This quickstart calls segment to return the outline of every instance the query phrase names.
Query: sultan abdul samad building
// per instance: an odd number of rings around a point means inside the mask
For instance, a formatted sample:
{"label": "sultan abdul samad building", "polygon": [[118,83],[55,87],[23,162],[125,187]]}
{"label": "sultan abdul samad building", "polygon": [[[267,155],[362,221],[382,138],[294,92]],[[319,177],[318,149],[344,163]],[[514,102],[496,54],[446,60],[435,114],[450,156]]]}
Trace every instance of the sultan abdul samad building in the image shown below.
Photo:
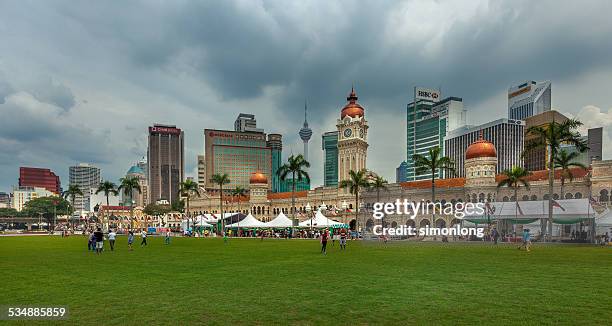
{"label": "sultan abdul samad building", "polygon": [[[436,180],[436,199],[443,203],[498,201],[514,201],[514,191],[509,187],[498,188],[497,184],[504,176],[496,175],[497,153],[494,145],[482,137],[467,148],[465,155],[465,177]],[[365,110],[358,102],[356,92],[352,90],[336,124],[338,132],[338,181],[347,179],[350,170],[359,170],[367,167],[367,142],[368,124],[365,118]],[[268,192],[270,180],[263,174],[255,172],[250,178],[249,194],[240,198],[233,197],[228,193],[224,195],[224,211],[250,213],[260,220],[269,221],[282,211],[290,217],[292,212],[291,205],[291,192],[275,193]],[[570,183],[567,177],[561,194],[561,172],[556,170],[553,199],[591,198],[602,203],[609,203],[612,190],[612,160],[605,161],[594,161],[588,170],[578,168],[572,169],[573,179]],[[310,205],[314,210],[323,204],[326,208],[325,215],[344,223],[354,225],[355,197],[345,190],[334,187],[319,187],[311,190],[296,192],[296,215],[301,221],[310,218],[305,206]],[[380,202],[393,202],[397,199],[412,201],[427,200],[431,198],[431,180],[387,184],[387,190],[380,190]],[[522,186],[518,191],[519,201],[548,200],[548,170],[534,171],[527,179],[530,185],[529,190]],[[436,215],[434,222],[429,215],[418,216],[414,221],[407,216],[395,215],[384,219],[392,228],[399,225],[422,226],[434,224],[439,227],[450,226],[459,222],[452,216]],[[191,208],[193,213],[219,213],[219,192],[203,192],[201,197],[192,197]],[[370,209],[377,200],[376,191],[364,190],[360,195],[360,206],[359,225],[368,228],[379,222],[374,220]]]}

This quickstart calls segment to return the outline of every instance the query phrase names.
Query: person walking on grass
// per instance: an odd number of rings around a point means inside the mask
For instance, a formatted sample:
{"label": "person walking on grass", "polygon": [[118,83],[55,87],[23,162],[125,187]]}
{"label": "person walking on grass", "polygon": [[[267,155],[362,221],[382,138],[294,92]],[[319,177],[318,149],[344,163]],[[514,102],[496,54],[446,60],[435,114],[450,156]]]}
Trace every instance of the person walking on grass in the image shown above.
{"label": "person walking on grass", "polygon": [[96,248],[95,237],[93,230],[89,231],[87,232],[89,232],[88,243],[88,251],[90,251],[95,252]]}
{"label": "person walking on grass", "polygon": [[170,244],[170,238],[171,234],[170,229],[167,229],[165,233],[165,244],[168,245]]}
{"label": "person walking on grass", "polygon": [[527,250],[525,251],[530,251],[531,244],[530,235],[530,230],[528,229],[524,229],[523,234],[523,240],[522,244],[518,248],[520,251],[523,247]]}
{"label": "person walking on grass", "polygon": [[498,243],[499,233],[496,228],[497,227],[493,227],[491,234],[492,237],[495,245],[499,244]]}
{"label": "person walking on grass", "polygon": [[147,246],[147,233],[145,229],[142,229],[141,236],[142,240],[141,243],[141,247]]}
{"label": "person walking on grass", "polygon": [[340,249],[342,250],[346,250],[346,247],[347,233],[345,229],[342,229],[340,232]]}
{"label": "person walking on grass", "polygon": [[114,251],[114,247],[116,238],[116,233],[114,230],[110,229],[108,234],[108,238],[111,252],[112,251]]}
{"label": "person walking on grass", "polygon": [[94,236],[96,245],[96,254],[101,254],[103,249],[104,234],[103,233],[101,230],[101,228],[96,228],[98,229],[94,232]]}
{"label": "person walking on grass", "polygon": [[129,251],[132,251],[133,249],[134,236],[134,232],[131,230],[129,230],[128,233],[128,243]]}
{"label": "person walking on grass", "polygon": [[320,240],[321,242],[322,247],[321,248],[321,253],[325,255],[326,255],[326,249],[329,236],[329,234],[327,230],[324,230],[321,234]]}

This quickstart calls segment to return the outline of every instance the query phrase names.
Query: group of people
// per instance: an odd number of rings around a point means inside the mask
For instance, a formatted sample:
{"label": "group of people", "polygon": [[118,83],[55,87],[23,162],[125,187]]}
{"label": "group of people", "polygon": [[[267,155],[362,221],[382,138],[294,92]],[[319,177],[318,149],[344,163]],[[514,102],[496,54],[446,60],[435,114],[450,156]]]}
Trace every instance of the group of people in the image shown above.
{"label": "group of people", "polygon": [[333,236],[328,229],[323,230],[322,232],[318,233],[318,238],[320,239],[321,247],[321,254],[326,255],[327,253],[327,244],[330,238],[332,239],[332,244],[335,243],[336,239],[339,239],[340,250],[346,250],[346,246],[348,235],[349,237],[347,230],[343,228],[337,231],[337,236]]}
{"label": "group of people", "polygon": [[[89,230],[83,234],[88,234],[88,250],[96,253],[97,254],[101,254],[104,249],[105,234],[100,227],[99,227],[94,230]],[[109,229],[108,233],[106,233],[106,239],[108,240],[110,251],[114,251],[117,233],[114,229]],[[133,230],[128,230],[127,237],[128,249],[132,252],[135,239],[135,234]],[[148,234],[145,229],[142,229],[140,233],[141,241],[140,246],[144,247],[148,246]],[[171,237],[171,231],[167,230],[164,234],[164,244],[169,246]]]}

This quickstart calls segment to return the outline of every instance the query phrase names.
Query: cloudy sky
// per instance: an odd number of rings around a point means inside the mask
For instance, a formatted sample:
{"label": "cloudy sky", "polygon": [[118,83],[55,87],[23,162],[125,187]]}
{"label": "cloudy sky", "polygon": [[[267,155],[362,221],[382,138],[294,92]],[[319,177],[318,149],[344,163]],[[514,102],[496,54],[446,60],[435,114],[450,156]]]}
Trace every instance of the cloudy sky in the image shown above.
{"label": "cloudy sky", "polygon": [[[314,132],[310,147],[314,184],[322,183],[321,133],[333,129],[350,87],[354,84],[370,125],[368,166],[394,181],[395,168],[405,157],[405,106],[415,85],[441,88],[444,96],[461,96],[468,110],[468,122],[475,124],[506,116],[506,88],[525,79],[553,81],[553,108],[583,120],[588,127],[605,126],[604,141],[612,145],[612,46],[611,1],[583,1],[579,4],[557,1],[307,1],[8,1],[0,1],[0,191],[7,191],[17,183],[19,166],[49,167],[61,176],[64,187],[67,183],[68,166],[85,161],[101,167],[104,179],[119,179],[146,151],[146,127],[154,123],[175,124],[184,130],[188,176],[196,173],[196,155],[203,152],[203,128],[231,129],[238,112],[255,113],[261,128],[284,135],[285,154],[302,152],[297,133],[302,124],[304,98],[308,99],[310,125]],[[612,158],[611,145],[604,148],[604,158]]]}

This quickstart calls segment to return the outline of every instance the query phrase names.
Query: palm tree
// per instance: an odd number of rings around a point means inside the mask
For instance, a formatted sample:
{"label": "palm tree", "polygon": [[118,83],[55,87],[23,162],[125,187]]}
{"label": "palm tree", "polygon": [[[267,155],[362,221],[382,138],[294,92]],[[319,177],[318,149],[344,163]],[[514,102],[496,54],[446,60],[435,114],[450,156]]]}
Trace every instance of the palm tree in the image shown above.
{"label": "palm tree", "polygon": [[215,184],[219,185],[220,196],[220,200],[221,232],[225,232],[224,227],[223,201],[223,185],[226,184],[230,183],[229,175],[226,173],[220,174],[222,173],[218,173],[213,175],[211,181]]}
{"label": "palm tree", "polygon": [[123,193],[125,196],[130,198],[130,227],[133,228],[133,195],[135,190],[141,193],[141,188],[137,177],[126,177],[120,179],[120,184],[117,190]]}
{"label": "palm tree", "polygon": [[[244,196],[246,193],[246,189],[240,186],[236,186],[231,192],[231,195],[237,197],[238,201],[238,213],[241,214],[241,205],[240,198]],[[239,234],[237,235],[240,236],[240,228],[239,228],[238,229]],[[238,221],[238,227],[239,227],[239,222],[239,220]],[[239,214],[238,216],[238,219],[240,218]]]}
{"label": "palm tree", "polygon": [[95,193],[96,194],[103,192],[106,198],[107,207],[108,205],[109,207],[109,197],[111,194],[116,196],[118,193],[117,187],[114,182],[107,181],[103,181],[98,187]]}
{"label": "palm tree", "polygon": [[356,231],[359,231],[358,224],[359,202],[359,192],[361,189],[365,189],[369,188],[370,184],[367,177],[367,170],[363,169],[359,171],[349,170],[349,179],[342,180],[339,185],[340,188],[348,188],[350,193],[355,196],[355,223],[356,223],[355,227]]}
{"label": "palm tree", "polygon": [[[179,196],[184,196],[186,199],[186,206],[187,224],[187,228],[189,228],[190,210],[190,196],[193,195],[200,197],[200,193],[198,184],[194,180],[188,179],[179,184]],[[194,226],[195,228],[195,221]]]}
{"label": "palm tree", "polygon": [[[70,198],[71,203],[72,207],[72,216],[73,214],[74,216],[75,206],[75,202],[76,196],[83,196],[83,193],[77,184],[70,184],[67,190],[63,192],[62,196],[66,199]],[[70,219],[72,223],[73,225],[74,219],[73,215]]]}
{"label": "palm tree", "polygon": [[297,226],[297,223],[295,215],[296,211],[295,206],[295,189],[297,181],[300,181],[304,179],[308,181],[310,180],[309,174],[307,173],[305,169],[310,167],[310,163],[304,159],[303,154],[299,154],[296,156],[292,155],[288,158],[288,162],[282,165],[276,172],[282,181],[286,180],[288,175],[291,175],[292,179],[292,204],[291,208],[292,214],[293,224]]}
{"label": "palm tree", "polygon": [[572,152],[568,153],[566,150],[562,149],[558,153],[557,157],[555,158],[554,163],[555,169],[560,168],[561,170],[561,176],[560,198],[563,199],[565,194],[564,193],[564,188],[566,177],[571,183],[574,177],[571,171],[570,167],[579,167],[583,169],[588,169],[584,164],[573,160],[579,156],[579,152]]}
{"label": "palm tree", "polygon": [[244,196],[246,196],[245,195],[247,191],[246,189],[240,186],[236,186],[231,192],[232,196],[236,196],[238,199],[238,207],[239,213],[243,213],[241,211],[241,205],[240,198]]}
{"label": "palm tree", "polygon": [[515,219],[517,219],[518,211],[518,188],[522,185],[527,189],[529,189],[529,183],[525,178],[532,174],[522,167],[514,166],[510,169],[504,170],[501,174],[505,177],[498,183],[497,187],[500,188],[505,186],[509,187],[513,189],[516,207],[515,208]]}
{"label": "palm tree", "polygon": [[438,176],[438,172],[443,171],[447,171],[453,173],[455,172],[454,163],[450,158],[442,155],[440,147],[436,146],[437,147],[430,148],[427,156],[425,155],[417,154],[413,155],[413,159],[415,167],[416,174],[431,173],[431,182],[432,204],[434,204],[434,210],[432,216],[432,227],[435,219],[435,180]]}
{"label": "palm tree", "polygon": [[526,136],[534,136],[535,140],[525,143],[524,154],[528,153],[536,149],[547,149],[548,153],[548,160],[547,164],[549,172],[548,179],[548,191],[549,195],[548,206],[548,239],[552,239],[553,207],[553,197],[552,199],[554,180],[554,162],[560,150],[562,144],[574,145],[578,152],[582,153],[588,149],[586,143],[581,139],[581,135],[576,129],[583,125],[581,121],[574,119],[569,119],[560,123],[555,122],[554,117],[552,122],[545,126],[535,126],[529,127],[526,131]]}
{"label": "palm tree", "polygon": [[[388,181],[382,177],[380,176],[376,176],[371,180],[370,184],[370,188],[376,190],[377,196],[377,202],[380,202],[380,192],[381,190],[388,191],[388,186],[387,188]],[[381,223],[384,228],[384,218],[385,217],[381,218]]]}

